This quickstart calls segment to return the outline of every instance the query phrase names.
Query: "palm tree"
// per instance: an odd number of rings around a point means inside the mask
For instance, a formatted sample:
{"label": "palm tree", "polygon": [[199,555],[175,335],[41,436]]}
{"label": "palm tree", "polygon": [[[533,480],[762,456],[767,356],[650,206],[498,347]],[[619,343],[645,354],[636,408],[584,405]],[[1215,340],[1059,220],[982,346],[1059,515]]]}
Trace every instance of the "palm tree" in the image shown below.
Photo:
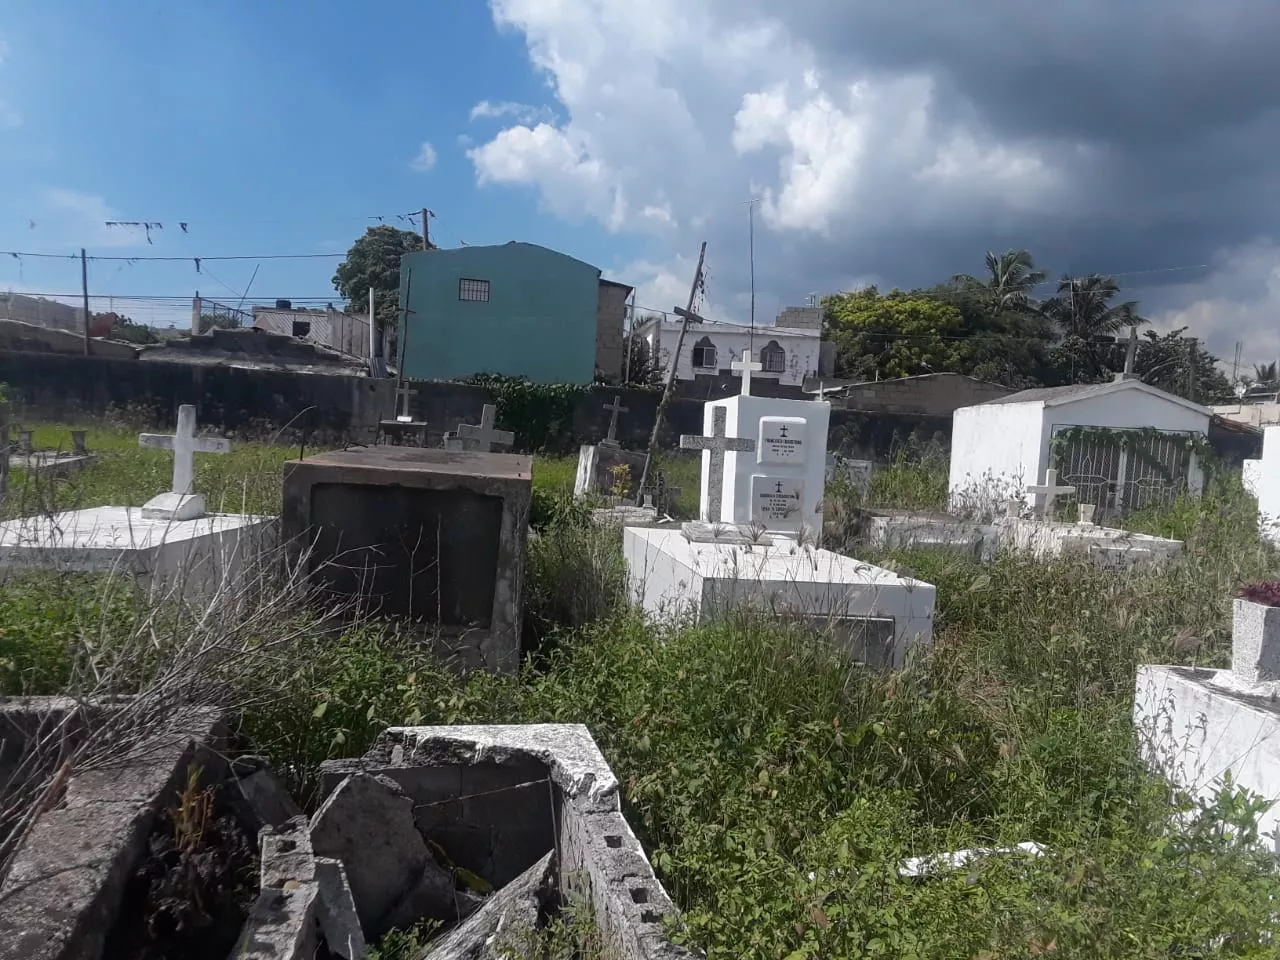
{"label": "palm tree", "polygon": [[1031,294],[1035,287],[1046,280],[1046,273],[1036,269],[1031,254],[1025,250],[1009,250],[999,254],[988,251],[985,257],[987,276],[984,280],[963,273],[953,277],[953,281],[963,286],[982,290],[993,308],[999,311],[1007,310],[1024,311],[1032,305]]}
{"label": "palm tree", "polygon": [[1265,364],[1255,364],[1255,380],[1257,383],[1266,384],[1274,383],[1280,379],[1280,371],[1278,371],[1278,365],[1275,361]]}
{"label": "palm tree", "polygon": [[1092,274],[1079,278],[1063,277],[1058,286],[1056,295],[1045,301],[1041,306],[1042,313],[1055,323],[1064,337],[1077,337],[1087,341],[1098,337],[1112,335],[1125,328],[1142,324],[1147,321],[1138,314],[1138,303],[1134,301],[1111,304],[1120,289],[1115,278]]}

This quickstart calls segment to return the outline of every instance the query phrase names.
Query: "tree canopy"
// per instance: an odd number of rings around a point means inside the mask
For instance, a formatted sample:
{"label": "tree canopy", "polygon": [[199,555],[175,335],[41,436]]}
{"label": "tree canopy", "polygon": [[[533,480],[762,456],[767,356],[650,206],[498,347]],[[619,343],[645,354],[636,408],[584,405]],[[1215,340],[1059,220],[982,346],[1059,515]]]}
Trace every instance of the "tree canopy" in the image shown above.
{"label": "tree canopy", "polygon": [[[1026,249],[986,253],[981,274],[959,274],[933,287],[881,294],[874,288],[824,297],[824,326],[837,351],[837,376],[852,379],[872,379],[935,372],[956,372],[1018,388],[1109,380],[1124,368],[1129,330],[1147,325],[1136,301],[1123,299],[1116,278],[1097,274],[1062,276],[1049,296],[1036,297],[1048,277]],[[1159,388],[1206,403],[1229,398],[1232,388],[1213,357],[1182,329],[1163,334],[1148,330],[1140,340],[1135,360],[1134,374]]]}
{"label": "tree canopy", "polygon": [[371,285],[375,293],[375,310],[377,318],[385,324],[395,324],[399,307],[400,262],[404,254],[422,250],[422,239],[419,234],[385,225],[369,228],[350,248],[344,261],[337,266],[332,282],[339,294],[349,302],[353,311],[363,313]]}

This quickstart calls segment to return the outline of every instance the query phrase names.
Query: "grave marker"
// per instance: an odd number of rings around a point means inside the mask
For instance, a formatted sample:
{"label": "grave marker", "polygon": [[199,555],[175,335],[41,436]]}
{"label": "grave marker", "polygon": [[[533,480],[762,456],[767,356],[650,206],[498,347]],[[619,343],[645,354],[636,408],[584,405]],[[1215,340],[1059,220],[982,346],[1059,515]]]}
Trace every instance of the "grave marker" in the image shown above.
{"label": "grave marker", "polygon": [[629,408],[620,405],[620,395],[615,395],[612,404],[605,404],[603,408],[612,412],[606,437],[601,443],[607,445],[614,446],[618,445],[616,435],[619,413],[624,412],[629,412]]}
{"label": "grave marker", "polygon": [[396,396],[400,412],[396,417],[397,421],[403,423],[410,423],[414,421],[409,409],[409,400],[418,394],[418,390],[409,388],[407,384],[403,382],[397,387]]}
{"label": "grave marker", "polygon": [[496,405],[484,404],[482,411],[481,422],[478,426],[470,424],[460,424],[455,435],[463,441],[475,444],[475,449],[485,452],[491,452],[494,444],[509,447],[514,444],[514,432],[495,429]]}
{"label": "grave marker", "polygon": [[726,452],[753,452],[756,447],[755,441],[747,438],[731,438],[726,436],[727,411],[722,407],[712,407],[712,434],[703,436],[681,435],[680,448],[708,451],[709,455],[707,479],[703,486],[700,508],[701,519],[708,522],[715,522],[721,520]]}
{"label": "grave marker", "polygon": [[1044,484],[1032,484],[1027,486],[1027,492],[1036,495],[1043,495],[1044,501],[1040,509],[1040,515],[1042,519],[1052,520],[1052,513],[1053,503],[1059,494],[1075,494],[1077,487],[1069,485],[1058,486],[1057,481],[1057,469],[1049,468],[1046,472]]}
{"label": "grave marker", "polygon": [[195,436],[196,414],[194,405],[183,404],[179,407],[177,428],[174,435],[141,434],[139,438],[140,446],[174,451],[172,490],[158,495],[142,507],[142,516],[148,519],[188,520],[203,516],[205,512],[204,496],[193,493],[194,453],[203,452],[225,454],[231,451],[230,441],[219,438],[199,438]]}
{"label": "grave marker", "polygon": [[759,362],[751,361],[745,358],[731,362],[730,369],[742,375],[741,396],[750,396],[751,373],[760,372],[764,369]]}

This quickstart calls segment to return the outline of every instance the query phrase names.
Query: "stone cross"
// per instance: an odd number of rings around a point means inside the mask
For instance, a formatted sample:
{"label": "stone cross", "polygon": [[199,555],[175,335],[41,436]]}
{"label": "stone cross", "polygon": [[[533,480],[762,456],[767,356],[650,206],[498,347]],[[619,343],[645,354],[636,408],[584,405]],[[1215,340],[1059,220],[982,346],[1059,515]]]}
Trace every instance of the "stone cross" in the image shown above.
{"label": "stone cross", "polygon": [[759,362],[751,361],[745,355],[742,359],[731,362],[730,367],[732,371],[741,372],[743,380],[740,394],[746,396],[750,394],[751,373],[762,371],[762,366]]}
{"label": "stone cross", "polygon": [[620,396],[615,395],[612,404],[605,404],[603,409],[611,411],[611,418],[605,443],[617,445],[616,435],[618,419],[618,414],[622,412],[629,412],[629,408],[624,407],[620,405]]}
{"label": "stone cross", "polygon": [[155,498],[143,507],[143,516],[147,518],[183,520],[201,516],[204,512],[203,498],[193,493],[194,452],[229,453],[231,449],[230,441],[219,438],[199,438],[195,436],[196,414],[194,405],[183,404],[179,407],[177,427],[174,435],[141,434],[139,438],[140,446],[174,451],[172,490]]}
{"label": "stone cross", "polygon": [[397,388],[396,395],[401,412],[396,417],[397,421],[402,422],[412,422],[413,418],[410,412],[409,405],[410,398],[417,395],[418,391],[414,389],[410,389],[407,384],[402,382]]}
{"label": "stone cross", "polygon": [[[755,452],[755,440],[747,438],[730,438],[726,436],[727,410],[723,407],[712,407],[712,434],[707,436],[681,435],[680,448],[705,450],[710,452],[708,479],[704,489],[706,504],[702,520],[709,522],[719,522],[721,510],[726,451]],[[749,369],[743,375],[749,377]]]}
{"label": "stone cross", "polygon": [[482,411],[481,422],[479,426],[468,424],[460,424],[455,434],[459,437],[471,440],[477,443],[482,450],[491,451],[494,443],[510,447],[514,442],[514,436],[513,432],[494,429],[494,422],[496,414],[496,406],[491,404],[484,404]]}
{"label": "stone cross", "polygon": [[1077,488],[1069,485],[1057,486],[1057,469],[1050,468],[1046,472],[1044,484],[1032,484],[1027,487],[1027,492],[1034,494],[1043,494],[1045,499],[1040,517],[1052,519],[1053,501],[1061,494],[1068,494],[1075,493]]}

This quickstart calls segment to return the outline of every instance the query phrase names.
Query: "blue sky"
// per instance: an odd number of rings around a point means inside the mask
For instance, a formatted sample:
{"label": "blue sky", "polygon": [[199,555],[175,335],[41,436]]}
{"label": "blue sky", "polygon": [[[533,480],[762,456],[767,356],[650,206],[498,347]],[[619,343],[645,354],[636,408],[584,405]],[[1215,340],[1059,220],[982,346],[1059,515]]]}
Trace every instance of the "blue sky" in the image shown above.
{"label": "blue sky", "polygon": [[[910,288],[981,270],[985,251],[1026,247],[1054,279],[1065,272],[1113,274],[1158,328],[1186,327],[1220,356],[1231,357],[1239,340],[1246,363],[1280,356],[1280,186],[1280,116],[1272,92],[1280,85],[1280,4],[1272,0],[1056,0],[1008,17],[1005,0],[955,4],[924,0],[466,0],[118,2],[15,0],[0,11],[0,250],[194,256],[341,252],[378,216],[431,207],[433,237],[444,245],[527,240],[567,252],[636,287],[639,304],[667,309],[686,300],[699,242],[708,241],[705,315],[746,323],[750,291],[746,199],[755,197],[757,321],[807,296],[873,284]],[[257,260],[222,263],[91,263],[93,293],[230,297],[248,283]],[[334,260],[262,261],[252,297],[327,297]],[[79,289],[78,263],[0,257],[0,287],[61,294]],[[102,226],[105,219],[160,221],[152,240]],[[172,315],[177,306],[123,307],[142,321]],[[415,170],[424,142],[431,144],[435,164]]]}
{"label": "blue sky", "polygon": [[[83,244],[93,256],[200,256],[343,252],[376,216],[389,216],[426,206],[434,210],[433,238],[445,246],[523,239],[563,250],[608,269],[625,261],[636,244],[580,217],[576,224],[540,214],[535,191],[479,186],[460,137],[487,138],[502,118],[471,118],[472,107],[483,101],[557,107],[544,79],[533,73],[519,32],[498,29],[483,2],[381,2],[376,17],[363,5],[332,1],[303,4],[238,2],[89,4],[45,0],[13,5],[0,27],[8,51],[0,70],[0,91],[11,120],[0,135],[0,249],[73,254]],[[204,264],[149,262],[93,262],[89,267],[92,294],[203,295],[224,299],[245,288],[258,260]],[[334,260],[262,261],[250,295],[261,297],[331,297]],[[0,258],[0,282],[15,289],[59,294],[79,290],[79,263]],[[148,246],[141,230],[103,227],[105,219],[162,222]],[[414,168],[426,142],[436,159],[430,170]],[[128,305],[141,318],[163,309]]]}

